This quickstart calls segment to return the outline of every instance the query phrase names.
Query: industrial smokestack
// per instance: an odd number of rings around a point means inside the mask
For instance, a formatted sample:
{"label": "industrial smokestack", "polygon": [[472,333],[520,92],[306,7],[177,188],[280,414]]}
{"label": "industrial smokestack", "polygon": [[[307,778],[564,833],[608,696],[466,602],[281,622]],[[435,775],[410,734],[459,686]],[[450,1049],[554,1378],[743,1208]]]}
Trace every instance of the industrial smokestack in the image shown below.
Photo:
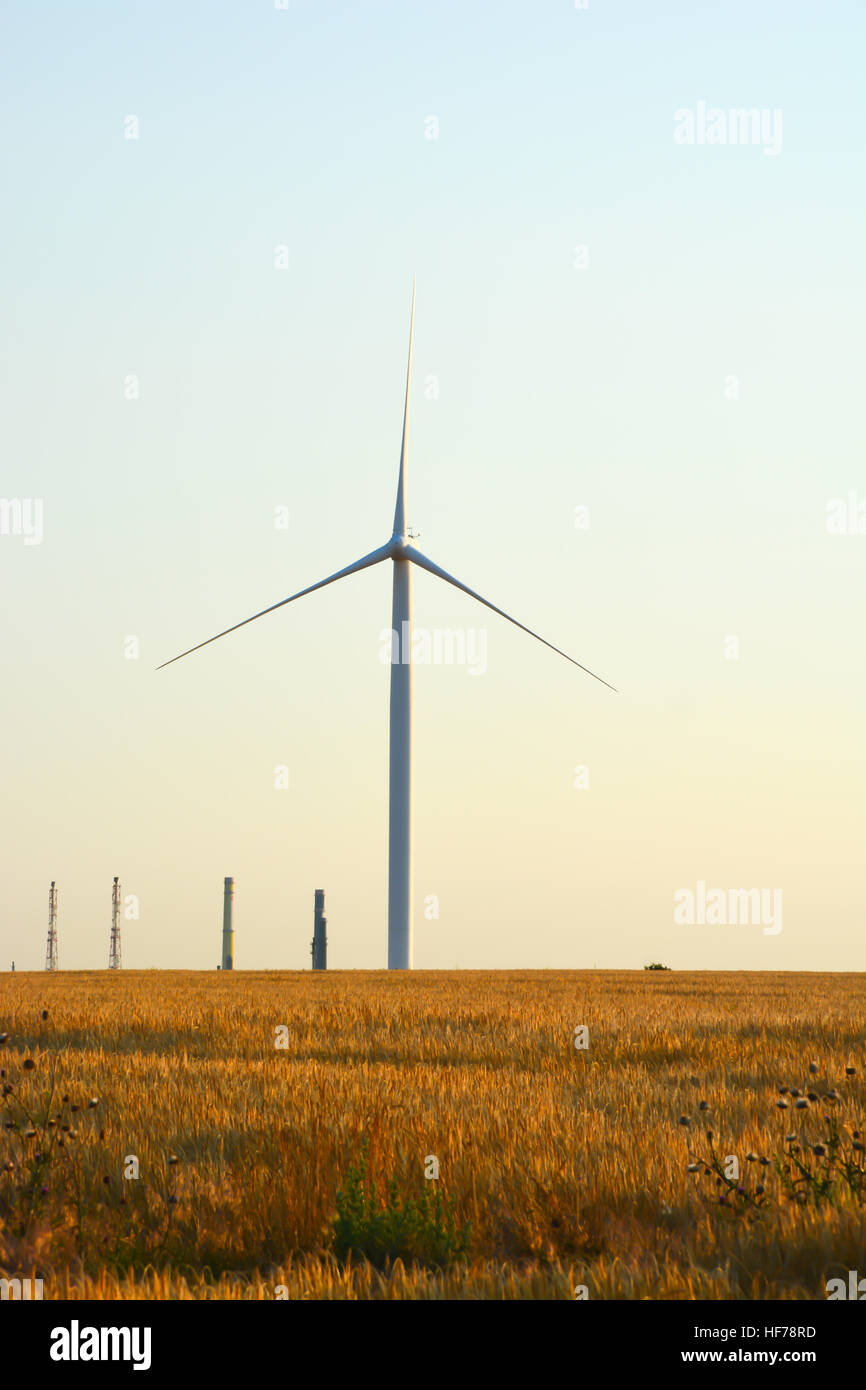
{"label": "industrial smokestack", "polygon": [[312,943],[312,970],[327,970],[327,943],[326,930],[327,920],[324,915],[324,890],[315,890],[314,927],[314,935]]}
{"label": "industrial smokestack", "polygon": [[232,877],[225,877],[224,882],[223,936],[222,951],[222,970],[233,970],[234,944],[233,910],[234,888],[234,881]]}

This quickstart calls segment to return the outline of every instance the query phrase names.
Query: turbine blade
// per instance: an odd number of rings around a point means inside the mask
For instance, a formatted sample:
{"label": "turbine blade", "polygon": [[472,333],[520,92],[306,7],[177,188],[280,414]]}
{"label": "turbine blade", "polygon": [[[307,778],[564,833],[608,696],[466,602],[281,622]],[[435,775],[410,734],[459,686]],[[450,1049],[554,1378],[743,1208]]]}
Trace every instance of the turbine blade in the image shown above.
{"label": "turbine blade", "polygon": [[434,575],[444,580],[481,603],[571,662],[616,693],[615,688],[607,682],[535,632],[490,602],[435,564],[414,547],[406,546],[403,552],[405,557]]}
{"label": "turbine blade", "polygon": [[160,665],[157,669],[161,669],[230,633],[283,606],[336,581],[388,558],[391,553],[390,545],[381,547],[355,562],[326,578],[240,622]]}
{"label": "turbine blade", "polygon": [[405,535],[406,513],[406,467],[411,365],[414,327],[415,297],[416,286],[414,276],[410,317],[410,327],[403,429],[399,477],[393,529],[395,535],[401,536]]}

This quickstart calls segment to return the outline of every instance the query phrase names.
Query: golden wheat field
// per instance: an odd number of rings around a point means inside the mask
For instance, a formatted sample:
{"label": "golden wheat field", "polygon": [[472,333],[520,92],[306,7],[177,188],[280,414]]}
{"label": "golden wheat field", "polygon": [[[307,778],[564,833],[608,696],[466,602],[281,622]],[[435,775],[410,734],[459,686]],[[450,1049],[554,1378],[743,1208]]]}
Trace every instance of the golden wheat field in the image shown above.
{"label": "golden wheat field", "polygon": [[[41,1276],[46,1298],[574,1299],[576,1288],[592,1299],[824,1299],[826,1280],[862,1265],[864,1222],[860,1120],[864,1117],[862,979],[856,975],[635,972],[212,973],[104,972],[3,975],[0,988],[0,1067],[4,1071],[0,1147],[0,1276]],[[335,1242],[338,1194],[352,1192],[351,1170],[370,1210],[415,1203],[428,1225],[412,1226],[415,1254],[358,1252],[360,1225]],[[848,1176],[820,1190],[821,1142],[833,1126]],[[722,1165],[736,1155],[742,1176],[733,1183],[708,1161],[713,1151]]]}

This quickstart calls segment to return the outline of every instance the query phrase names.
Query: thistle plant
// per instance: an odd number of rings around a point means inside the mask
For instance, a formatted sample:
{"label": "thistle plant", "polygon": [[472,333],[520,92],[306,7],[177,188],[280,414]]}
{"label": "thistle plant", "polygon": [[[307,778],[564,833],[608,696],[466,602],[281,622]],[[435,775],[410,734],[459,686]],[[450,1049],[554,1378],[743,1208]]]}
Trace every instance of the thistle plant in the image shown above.
{"label": "thistle plant", "polygon": [[[866,1168],[861,1120],[850,1126],[839,1119],[838,1106],[845,1099],[836,1085],[818,1092],[807,1082],[801,1087],[778,1086],[776,1108],[783,1113],[792,1109],[802,1128],[785,1133],[782,1150],[769,1156],[748,1152],[745,1163],[756,1166],[733,1178],[728,1171],[728,1162],[716,1151],[713,1130],[706,1130],[706,1151],[695,1155],[686,1167],[689,1173],[712,1179],[717,1192],[701,1193],[706,1204],[739,1214],[760,1211],[772,1202],[766,1183],[771,1169],[777,1177],[778,1196],[802,1206],[836,1202],[848,1196],[861,1205],[866,1197]],[[846,1083],[857,1074],[855,1067],[845,1066]],[[678,1123],[689,1128],[692,1119],[684,1114]],[[816,1062],[808,1066],[812,1078],[819,1070]],[[816,1119],[820,1110],[822,1119],[819,1125]]]}
{"label": "thistle plant", "polygon": [[[169,1156],[162,1190],[156,1183],[128,1182],[117,1176],[119,1165],[106,1151],[106,1133],[100,1097],[64,1090],[58,1078],[58,1059],[55,1053],[39,1051],[22,1059],[9,1032],[0,1033],[0,1179],[0,1266],[5,1238],[14,1244],[30,1241],[42,1227],[67,1234],[77,1257],[85,1267],[100,1260],[120,1269],[156,1262],[166,1251],[178,1201],[174,1180],[178,1158]],[[49,1012],[42,1010],[43,1024]]]}

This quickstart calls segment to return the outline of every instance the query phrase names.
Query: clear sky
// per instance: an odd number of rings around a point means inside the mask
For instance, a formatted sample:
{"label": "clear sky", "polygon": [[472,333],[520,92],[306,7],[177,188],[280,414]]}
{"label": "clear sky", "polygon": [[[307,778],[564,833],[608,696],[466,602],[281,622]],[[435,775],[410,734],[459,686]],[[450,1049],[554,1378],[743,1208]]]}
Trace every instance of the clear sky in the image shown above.
{"label": "clear sky", "polygon": [[[416,963],[417,967],[636,967],[655,959],[679,968],[856,969],[863,965],[864,879],[863,463],[864,15],[859,3],[622,3],[290,0],[120,0],[74,5],[6,0],[0,8],[0,502],[2,769],[0,968],[42,968],[49,880],[60,886],[60,965],[85,969],[107,964],[112,875],[139,906],[124,926],[125,965],[212,968],[219,959],[223,875],[236,876],[237,967],[307,968],[315,887],[325,888],[331,966],[370,969],[386,962],[387,672],[379,635],[390,623],[390,564],[354,576],[157,673],[158,663],[383,544],[394,514],[411,275],[418,276],[408,515],[430,557],[617,686],[616,695],[470,600],[416,570],[417,626],[486,634],[485,670],[433,663],[416,669]],[[783,926],[674,922],[674,894],[713,888],[782,890]],[[741,143],[736,108],[763,111],[767,137]],[[41,504],[41,544],[23,532]]]}

